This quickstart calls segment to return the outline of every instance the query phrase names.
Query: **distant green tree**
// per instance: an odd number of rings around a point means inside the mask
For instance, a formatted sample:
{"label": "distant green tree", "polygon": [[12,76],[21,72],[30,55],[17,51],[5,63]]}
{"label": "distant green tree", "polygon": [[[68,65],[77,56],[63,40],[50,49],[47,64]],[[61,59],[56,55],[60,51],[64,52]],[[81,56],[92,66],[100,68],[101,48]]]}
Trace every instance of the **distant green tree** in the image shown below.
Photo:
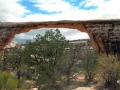
{"label": "distant green tree", "polygon": [[82,68],[84,69],[82,69],[84,76],[85,74],[85,79],[86,83],[88,83],[92,81],[94,80],[92,79],[94,79],[97,67],[97,60],[98,56],[97,52],[92,49],[91,46],[90,42],[88,41],[84,48],[85,48],[84,51],[85,49],[82,61]]}
{"label": "distant green tree", "polygon": [[25,49],[26,51],[26,55],[25,53],[27,60],[26,58],[26,62],[35,72],[35,78],[33,78],[37,81],[36,83],[39,87],[39,89],[48,90],[59,90],[59,84],[62,78],[61,67],[62,69],[66,56],[65,48],[68,46],[68,42],[65,38],[60,32],[57,28],[54,33],[52,30],[48,30],[46,31],[44,36],[43,36],[39,34],[34,38],[34,42],[28,41],[27,40],[27,45]]}
{"label": "distant green tree", "polygon": [[[22,87],[26,88],[27,87],[25,86],[29,84],[24,81],[27,79],[29,79],[28,76],[33,76],[29,74],[31,73],[29,73],[30,71],[29,67],[24,63],[24,58],[25,60],[24,53],[25,55],[24,51],[24,47],[20,44],[17,44],[14,48],[10,48],[10,50],[7,50],[10,52],[5,52],[4,55],[1,56],[3,57],[0,63],[1,71],[4,71],[2,72],[6,71],[10,71],[13,76],[16,77],[17,81],[18,79],[18,83],[17,88]],[[9,84],[11,84],[12,79],[11,78]],[[9,90],[8,88],[7,90]]]}
{"label": "distant green tree", "polygon": [[9,53],[5,53],[4,56],[4,62],[6,62],[7,69],[11,68],[13,71],[16,71],[16,75],[19,80],[21,79],[21,77],[25,76],[25,72],[27,75],[28,71],[27,73],[28,69],[27,71],[28,67],[29,66],[25,65],[24,61],[25,57],[24,58],[25,51],[24,53],[24,48],[21,44],[17,44]]}
{"label": "distant green tree", "polygon": [[0,71],[3,70],[3,55],[1,51],[0,54]]}
{"label": "distant green tree", "polygon": [[62,68],[65,68],[65,74],[67,78],[67,86],[71,84],[70,83],[71,79],[75,78],[73,77],[75,73],[76,73],[80,72],[80,68],[77,66],[80,64],[78,64],[80,61],[82,57],[81,55],[82,55],[81,51],[82,53],[82,49],[84,45],[84,43],[80,43],[78,44],[70,44],[68,50],[67,49],[68,53],[67,51],[68,57],[67,59],[69,60],[66,60],[66,65]]}

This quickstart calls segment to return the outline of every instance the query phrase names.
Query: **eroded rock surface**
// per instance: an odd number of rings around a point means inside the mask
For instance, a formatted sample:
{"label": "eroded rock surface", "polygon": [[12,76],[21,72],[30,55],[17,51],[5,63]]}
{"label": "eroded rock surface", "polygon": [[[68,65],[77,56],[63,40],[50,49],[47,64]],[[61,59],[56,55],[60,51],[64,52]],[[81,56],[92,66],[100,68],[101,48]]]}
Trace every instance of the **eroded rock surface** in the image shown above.
{"label": "eroded rock surface", "polygon": [[9,43],[14,38],[15,34],[17,34],[30,31],[31,29],[48,28],[69,28],[76,29],[82,32],[86,32],[89,36],[92,43],[93,48],[97,50],[98,52],[113,53],[120,53],[120,24],[120,20],[96,20],[80,21],[63,20],[61,21],[54,21],[38,22],[0,22],[0,50],[4,50],[5,45]]}

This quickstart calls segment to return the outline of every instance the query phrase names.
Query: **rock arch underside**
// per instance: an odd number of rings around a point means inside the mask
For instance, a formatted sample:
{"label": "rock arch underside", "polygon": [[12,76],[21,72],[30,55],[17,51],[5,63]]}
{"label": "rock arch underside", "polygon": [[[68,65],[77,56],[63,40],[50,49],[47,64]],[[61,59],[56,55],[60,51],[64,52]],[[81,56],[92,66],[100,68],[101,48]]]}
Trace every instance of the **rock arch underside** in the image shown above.
{"label": "rock arch underside", "polygon": [[79,21],[81,20],[76,21],[70,20],[52,21],[38,22],[0,22],[0,50],[3,51],[5,46],[13,39],[16,34],[24,33],[30,31],[31,29],[48,28],[67,28],[76,29],[82,32],[86,32],[89,36],[92,43],[92,47],[96,50],[101,53],[120,53],[120,19],[113,19],[111,20],[91,20]]}

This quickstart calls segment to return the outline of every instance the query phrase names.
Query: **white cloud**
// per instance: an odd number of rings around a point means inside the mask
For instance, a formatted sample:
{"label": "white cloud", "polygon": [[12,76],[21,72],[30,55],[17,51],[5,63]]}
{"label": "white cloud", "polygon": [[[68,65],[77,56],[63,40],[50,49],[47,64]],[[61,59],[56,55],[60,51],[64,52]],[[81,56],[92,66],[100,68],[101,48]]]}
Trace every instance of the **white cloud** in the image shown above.
{"label": "white cloud", "polygon": [[25,39],[29,38],[27,39],[33,39],[33,36],[32,36],[28,34],[22,33],[19,34],[18,35],[17,33],[16,38]]}
{"label": "white cloud", "polygon": [[22,17],[24,14],[29,12],[31,12],[24,7],[26,6],[21,6],[19,3],[20,0],[0,0],[0,21],[12,21],[13,19]]}
{"label": "white cloud", "polygon": [[88,37],[87,33],[83,33],[79,34],[77,33],[73,35],[68,36],[70,35],[66,36],[67,41],[68,40],[72,40],[85,39],[89,39],[89,35]]}
{"label": "white cloud", "polygon": [[68,40],[72,40],[83,39],[88,39],[89,38],[88,34],[77,30],[78,29],[71,29],[63,28],[59,28],[60,32],[65,36],[66,36],[67,41]]}
{"label": "white cloud", "polygon": [[[34,6],[40,9],[45,10],[49,12],[58,12],[58,13],[51,15],[45,15],[42,13],[38,13],[36,14],[32,13],[25,16],[27,17],[21,17],[23,16],[30,11],[26,9],[26,7],[19,4],[19,1],[21,0],[11,0],[9,3],[9,0],[1,0],[0,3],[1,8],[0,9],[0,20],[3,21],[39,21],[60,20],[79,20],[96,19],[101,19],[120,18],[120,4],[119,6],[120,1],[118,0],[106,0],[108,1],[102,0],[83,0],[80,4],[79,6],[71,6],[73,5],[68,2],[65,2],[65,0],[29,0],[34,3]],[[98,7],[95,10],[94,8],[89,10],[85,10],[84,8],[79,8],[82,6],[86,7],[88,8],[94,6]]]}
{"label": "white cloud", "polygon": [[104,2],[105,4],[105,0],[85,0],[81,2],[80,5],[80,6],[85,5],[85,7],[96,6],[101,6]]}
{"label": "white cloud", "polygon": [[119,12],[120,14],[120,8],[119,10],[120,6],[119,4],[120,2],[119,0],[87,0],[83,1],[81,4],[80,2],[80,6],[83,5],[85,6],[83,7],[90,7],[95,6],[98,8],[87,14],[93,16],[92,19],[96,18],[101,19],[113,19],[120,18]]}
{"label": "white cloud", "polygon": [[[11,20],[14,21],[48,21],[53,20],[51,21],[62,20],[80,20],[97,19],[111,19],[111,18],[113,19],[120,18],[120,13],[119,15],[120,11],[120,4],[119,6],[120,1],[118,0],[106,0],[108,1],[102,0],[82,0],[84,1],[80,3],[80,6],[73,6],[68,2],[66,2],[62,0],[35,0],[37,1],[33,0],[29,0],[35,3],[35,6],[39,8],[40,9],[45,10],[49,12],[58,12],[58,13],[51,15],[46,15],[41,13],[39,14],[34,14],[28,15],[24,18],[16,18]],[[88,10],[86,10],[83,8],[80,9],[81,5],[85,7],[86,7],[90,8],[88,7],[96,6],[98,8],[94,9],[94,7],[92,9]]]}
{"label": "white cloud", "polygon": [[51,15],[37,14],[29,15],[25,18],[18,18],[18,20],[17,19],[13,19],[13,21],[17,21],[15,20],[19,21],[49,21],[64,20],[82,20],[91,19],[92,18],[90,14],[89,17],[87,12],[91,12],[91,10],[87,11],[84,11],[76,9],[77,10],[69,10],[63,13],[59,13]]}
{"label": "white cloud", "polygon": [[37,3],[33,6],[40,8],[38,9],[42,10],[45,10],[49,12],[55,12],[53,11],[58,12],[65,12],[65,11],[70,9],[71,7],[70,3],[60,0],[36,0],[38,1],[33,0],[32,1]]}

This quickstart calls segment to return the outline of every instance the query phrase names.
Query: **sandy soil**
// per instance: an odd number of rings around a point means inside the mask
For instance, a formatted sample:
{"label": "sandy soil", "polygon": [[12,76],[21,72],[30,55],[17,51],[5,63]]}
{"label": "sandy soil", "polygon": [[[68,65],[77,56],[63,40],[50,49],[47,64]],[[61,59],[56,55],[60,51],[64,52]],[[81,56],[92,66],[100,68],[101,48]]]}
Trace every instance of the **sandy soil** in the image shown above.
{"label": "sandy soil", "polygon": [[[96,89],[94,89],[94,86],[85,86],[84,75],[81,74],[81,75],[77,76],[76,78],[73,79],[73,84],[72,84],[73,86],[70,87],[69,90],[96,90]],[[74,83],[77,83],[77,85],[75,84]],[[75,86],[74,85],[75,85]],[[74,89],[73,88],[74,88]]]}
{"label": "sandy soil", "polygon": [[97,90],[91,87],[79,87],[75,89],[72,90]]}

